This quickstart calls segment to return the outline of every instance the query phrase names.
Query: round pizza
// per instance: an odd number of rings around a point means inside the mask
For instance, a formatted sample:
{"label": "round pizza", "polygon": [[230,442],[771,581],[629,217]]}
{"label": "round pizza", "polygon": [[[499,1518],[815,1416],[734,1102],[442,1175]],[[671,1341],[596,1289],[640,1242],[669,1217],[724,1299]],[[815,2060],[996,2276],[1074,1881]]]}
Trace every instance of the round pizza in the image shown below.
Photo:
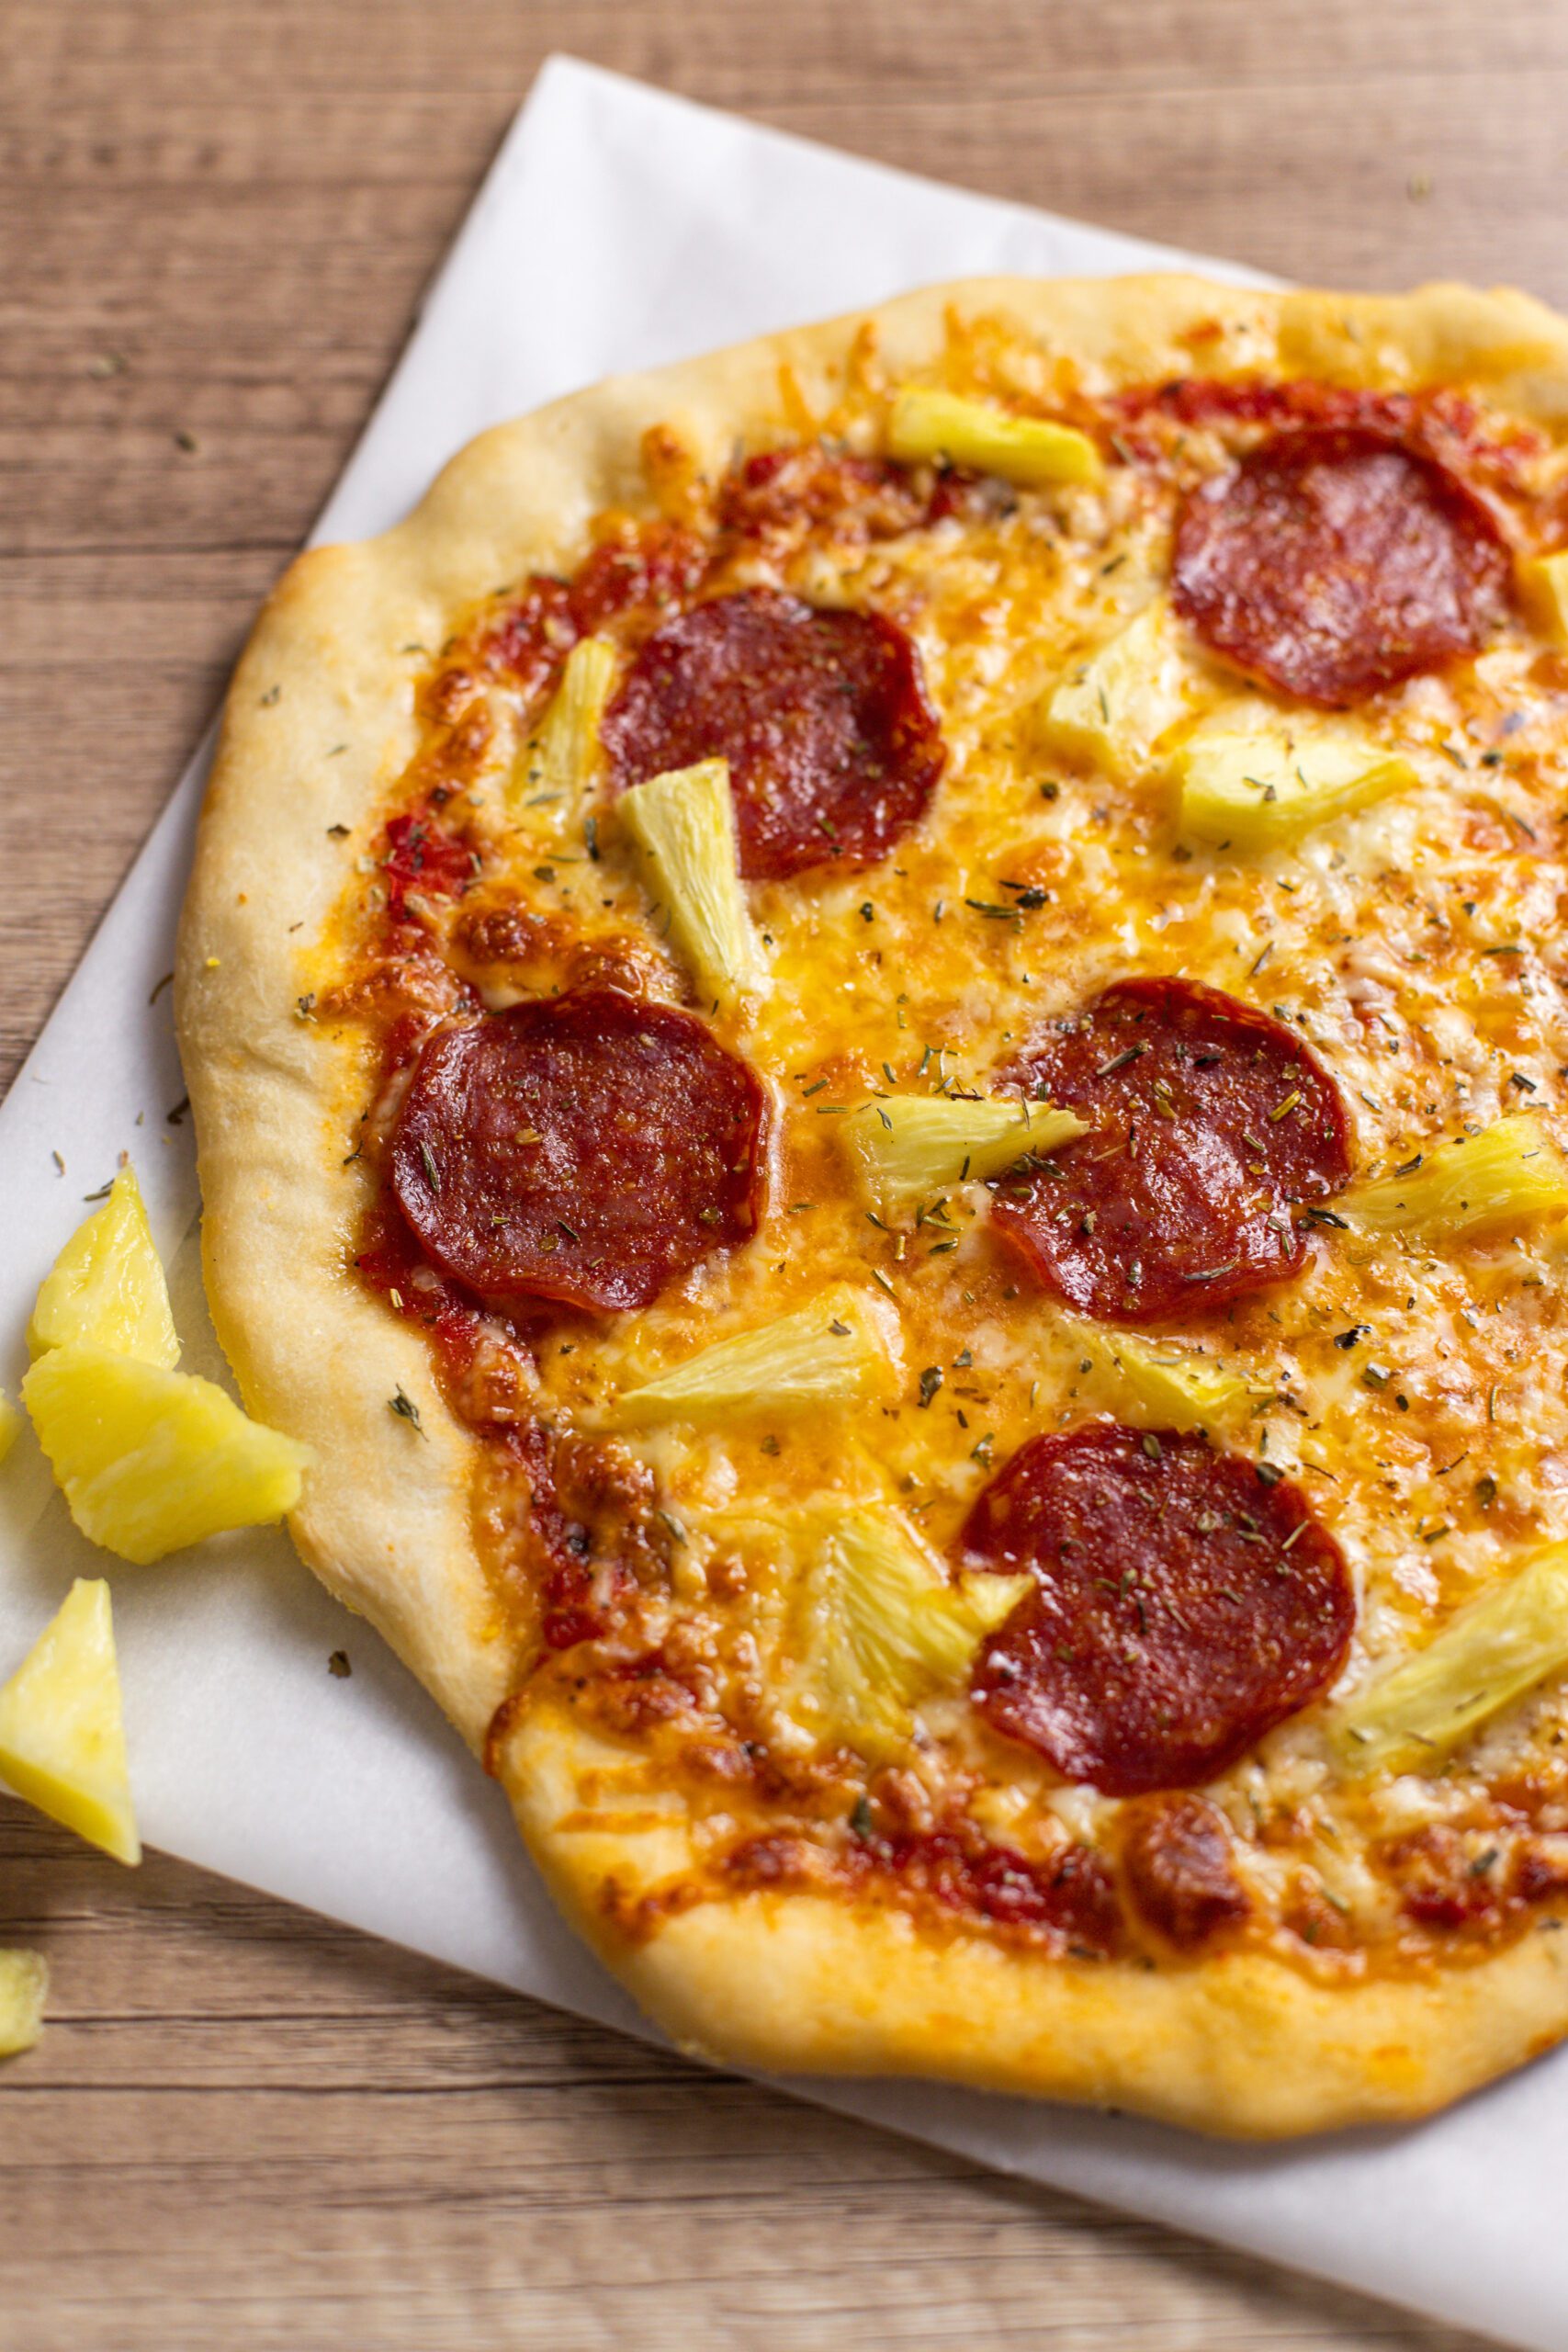
{"label": "round pizza", "polygon": [[209,1295],[248,1406],[314,1453],[294,1535],[331,1589],[378,1624],[502,1783],[546,1882],[582,1934],[683,2046],[769,2068],[921,2073],[1264,2135],[1423,2112],[1550,2045],[1568,2030],[1568,328],[1523,297],[1444,287],[1387,300],[1149,278],[973,281],[581,394],[479,439],[388,537],[305,555],[268,605],[233,683],[183,927],[177,1010],[200,1152]]}

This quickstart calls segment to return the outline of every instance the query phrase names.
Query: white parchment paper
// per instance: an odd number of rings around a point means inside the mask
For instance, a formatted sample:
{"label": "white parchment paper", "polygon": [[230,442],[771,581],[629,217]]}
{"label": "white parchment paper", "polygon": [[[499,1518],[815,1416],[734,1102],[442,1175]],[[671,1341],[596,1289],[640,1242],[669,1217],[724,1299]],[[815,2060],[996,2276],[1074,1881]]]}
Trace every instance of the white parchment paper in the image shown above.
{"label": "white parchment paper", "polygon": [[[319,526],[318,537],[354,537],[384,528],[416,500],[439,464],[479,429],[618,368],[652,365],[954,276],[1008,270],[1078,274],[1188,265],[1192,256],[902,175],[691,106],[560,58],[540,74],[426,303],[420,325]],[[334,1608],[277,1534],[233,1539],[151,1570],[118,1572],[115,1594],[139,1811],[150,1844],[612,2025],[646,2032],[623,1996],[557,1922],[518,1845],[502,1799],[378,1640]],[[1014,2172],[1169,2222],[1545,2352],[1568,2347],[1568,2050],[1418,2131],[1353,2134],[1280,2151],[1237,2150],[1158,2127],[913,2083],[795,2086],[813,2097]],[[174,1281],[187,1366],[222,1376],[201,1300],[193,1232],[197,1204],[189,1125],[166,1119],[184,1093],[163,991],[204,760],[183,781],[0,1113],[0,1374],[12,1390],[23,1366],[22,1331],[38,1278],[123,1148],[134,1153]],[[106,1561],[75,1535],[28,1437],[0,1481],[0,1672],[23,1653],[74,1573],[101,1574]],[[325,1661],[340,1646],[351,1653],[353,1679],[332,1679]],[[1209,273],[1244,280],[1252,273],[1201,259]]]}

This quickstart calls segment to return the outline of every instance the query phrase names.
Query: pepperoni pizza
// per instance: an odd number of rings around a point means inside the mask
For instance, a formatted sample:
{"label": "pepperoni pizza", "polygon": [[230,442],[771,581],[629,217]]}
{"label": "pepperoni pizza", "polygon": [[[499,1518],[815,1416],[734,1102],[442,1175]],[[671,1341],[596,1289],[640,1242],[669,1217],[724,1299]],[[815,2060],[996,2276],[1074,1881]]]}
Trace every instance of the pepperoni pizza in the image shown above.
{"label": "pepperoni pizza", "polygon": [[1523,298],[1442,288],[1394,300],[1234,291],[1176,277],[1095,284],[980,281],[583,394],[478,441],[387,538],[303,557],[270,603],[236,673],[184,922],[177,1004],[203,1169],[209,1293],[249,1405],[315,1449],[296,1540],[328,1586],[380,1626],[505,1786],[530,1849],[570,1917],[679,2040],[723,2058],[793,2069],[921,2072],[1263,2134],[1425,2111],[1568,2030],[1568,329]]}

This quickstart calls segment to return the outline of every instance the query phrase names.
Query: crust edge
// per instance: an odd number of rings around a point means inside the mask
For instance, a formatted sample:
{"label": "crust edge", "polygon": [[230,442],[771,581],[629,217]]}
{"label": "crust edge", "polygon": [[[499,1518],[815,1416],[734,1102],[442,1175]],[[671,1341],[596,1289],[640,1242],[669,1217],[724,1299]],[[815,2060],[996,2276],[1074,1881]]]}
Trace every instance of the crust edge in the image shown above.
{"label": "crust edge", "polygon": [[604,1898],[656,1892],[695,1864],[691,1818],[671,1812],[655,1827],[624,1826],[600,1794],[629,1760],[551,1707],[524,1712],[497,1759],[523,1835],[561,1908],[652,2018],[682,2049],[713,2062],[766,2073],[927,2076],[985,2089],[1144,2113],[1157,2120],[1236,2139],[1269,2140],[1425,2117],[1557,2043],[1568,2027],[1568,1899],[1501,1952],[1428,1977],[1325,1985],[1269,1954],[1234,1951],[1165,1971],[1120,1961],[1049,1960],[1029,1948],[924,1928],[907,1912],[820,1894],[768,1890],[672,1910],[640,1941],[620,1931]]}

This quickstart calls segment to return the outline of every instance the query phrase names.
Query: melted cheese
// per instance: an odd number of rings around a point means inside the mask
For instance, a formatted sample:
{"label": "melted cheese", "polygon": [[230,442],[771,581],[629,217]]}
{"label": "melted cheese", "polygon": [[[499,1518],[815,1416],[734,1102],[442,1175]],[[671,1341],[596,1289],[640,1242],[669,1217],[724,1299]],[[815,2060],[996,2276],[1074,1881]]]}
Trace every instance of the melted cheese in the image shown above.
{"label": "melted cheese", "polygon": [[[1358,1180],[1387,1174],[1439,1138],[1475,1131],[1526,1106],[1568,1140],[1568,962],[1556,944],[1568,883],[1568,688],[1522,617],[1476,664],[1395,687],[1357,712],[1369,744],[1412,779],[1398,796],[1245,854],[1181,837],[1170,729],[1257,707],[1250,689],[1207,661],[1159,604],[1174,492],[1156,474],[1113,465],[1100,488],[1023,490],[985,519],[950,520],[872,547],[820,545],[777,562],[752,548],[737,576],[889,614],[913,633],[949,752],[930,816],[877,867],[746,886],[770,987],[750,1019],[720,1011],[715,1027],[765,1076],[775,1107],[766,1217],[752,1247],[699,1267],[645,1314],[541,1345],[537,1401],[557,1426],[590,1425],[635,1363],[664,1363],[809,1303],[829,1283],[875,1284],[897,1315],[904,1383],[878,1405],[826,1403],[807,1426],[653,1427],[626,1435],[686,1535],[666,1612],[749,1667],[752,1714],[787,1748],[802,1735],[778,1694],[786,1605],[773,1564],[778,1520],[811,1498],[896,1507],[941,1552],[987,1476],[1029,1436],[1117,1406],[1079,1331],[997,1248],[983,1185],[958,1182],[917,1226],[867,1216],[845,1129],[867,1096],[988,1091],[993,1071],[1052,1021],[1129,973],[1182,973],[1276,1014],[1322,1057],[1351,1112]],[[1353,1691],[1531,1545],[1568,1537],[1568,1237],[1544,1222],[1453,1239],[1320,1227],[1300,1279],[1162,1328],[1159,1340],[1233,1375],[1246,1398],[1230,1440],[1296,1477],[1348,1555],[1360,1606],[1341,1692]],[[1568,1724],[1568,1695],[1556,1685],[1495,1724],[1438,1791],[1405,1779],[1350,1789],[1335,1771],[1317,1707],[1282,1726],[1214,1792],[1242,1833],[1294,1806],[1314,1822],[1308,1859],[1330,1902],[1371,1928],[1386,1920],[1387,1888],[1356,1859],[1369,1839],[1469,1801],[1480,1772],[1517,1769]],[[976,1813],[1020,1843],[1070,1828],[1092,1837],[1113,1807],[988,1736],[958,1695],[926,1704],[914,1767],[933,1786],[963,1779]],[[633,867],[611,847],[590,865],[578,840],[547,869],[504,819],[503,792],[527,736],[526,718],[492,689],[495,742],[472,790],[506,884],[538,910],[609,938],[646,920]],[[1114,674],[1137,725],[1097,733],[1085,684]],[[739,1552],[752,1577],[739,1614],[713,1604],[706,1566]],[[1256,1887],[1282,1901],[1290,1866],[1249,1843],[1246,1868]],[[1156,639],[1154,671],[1128,679],[1129,649]]]}

